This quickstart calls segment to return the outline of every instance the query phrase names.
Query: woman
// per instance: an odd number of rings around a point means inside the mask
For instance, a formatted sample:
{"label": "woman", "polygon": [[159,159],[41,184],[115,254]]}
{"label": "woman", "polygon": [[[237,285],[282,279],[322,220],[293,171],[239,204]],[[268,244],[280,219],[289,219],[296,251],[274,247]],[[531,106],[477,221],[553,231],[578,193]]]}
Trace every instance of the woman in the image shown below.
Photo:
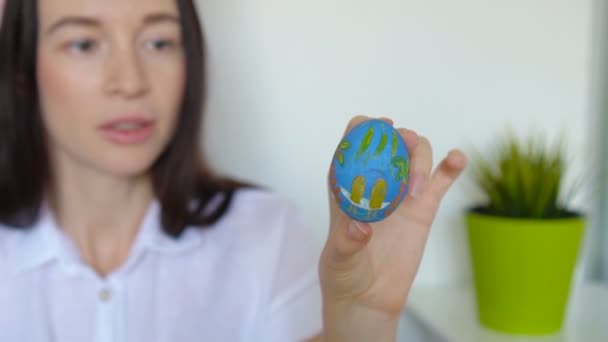
{"label": "woman", "polygon": [[[199,23],[192,0],[7,0],[0,33],[0,263],[0,341],[288,341],[314,340],[335,341],[394,341],[400,314],[416,272],[433,218],[442,198],[464,168],[467,160],[460,151],[452,151],[431,174],[432,159],[429,141],[410,130],[400,129],[412,157],[411,194],[387,220],[370,225],[350,220],[330,201],[331,218],[328,237],[320,260],[308,243],[308,235],[291,206],[275,195],[215,177],[205,168],[198,148],[204,72],[203,46]],[[368,118],[355,117],[349,127]]]}

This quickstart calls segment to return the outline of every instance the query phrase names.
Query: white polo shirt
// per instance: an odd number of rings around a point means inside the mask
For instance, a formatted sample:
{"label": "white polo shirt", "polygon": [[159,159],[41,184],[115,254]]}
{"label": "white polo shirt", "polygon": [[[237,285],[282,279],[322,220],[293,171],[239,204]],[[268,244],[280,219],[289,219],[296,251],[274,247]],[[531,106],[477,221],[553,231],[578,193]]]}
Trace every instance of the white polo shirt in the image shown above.
{"label": "white polo shirt", "polygon": [[317,268],[320,249],[290,203],[275,195],[258,190],[240,190],[235,194],[230,210],[209,230],[189,227],[179,239],[171,238],[160,229],[160,204],[154,201],[147,211],[127,261],[107,278],[101,278],[87,265],[82,263],[72,242],[58,227],[48,209],[43,210],[40,220],[31,231],[16,231],[0,226],[0,342],[106,342],[271,341],[301,341],[322,331],[321,300]]}

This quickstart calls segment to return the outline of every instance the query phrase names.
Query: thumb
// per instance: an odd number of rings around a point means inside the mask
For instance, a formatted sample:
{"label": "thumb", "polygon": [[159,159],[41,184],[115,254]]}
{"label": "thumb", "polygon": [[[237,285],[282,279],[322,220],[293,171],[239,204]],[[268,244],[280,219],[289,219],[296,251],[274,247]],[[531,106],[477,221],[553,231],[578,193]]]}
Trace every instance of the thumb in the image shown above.
{"label": "thumb", "polygon": [[371,238],[373,229],[370,224],[353,220],[340,210],[333,197],[333,193],[330,192],[330,226],[329,235],[325,247],[327,256],[334,265],[341,264],[345,266],[354,262],[353,257],[367,245]]}

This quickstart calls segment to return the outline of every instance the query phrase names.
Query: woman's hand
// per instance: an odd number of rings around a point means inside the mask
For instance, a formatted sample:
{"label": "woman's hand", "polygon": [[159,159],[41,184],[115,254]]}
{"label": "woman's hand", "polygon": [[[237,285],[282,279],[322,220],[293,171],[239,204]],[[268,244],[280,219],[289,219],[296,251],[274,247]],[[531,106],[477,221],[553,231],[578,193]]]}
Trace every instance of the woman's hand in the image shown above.
{"label": "woman's hand", "polygon": [[[330,190],[330,232],[320,260],[319,268],[323,295],[324,341],[373,341],[394,340],[400,315],[421,259],[431,225],[444,195],[466,166],[466,158],[462,152],[456,150],[449,153],[432,173],[432,149],[428,140],[407,129],[399,129],[410,154],[411,166],[409,193],[399,207],[385,220],[371,224],[354,221],[339,209]],[[351,121],[347,130],[370,118],[359,116]],[[391,119],[383,119],[391,124]]]}

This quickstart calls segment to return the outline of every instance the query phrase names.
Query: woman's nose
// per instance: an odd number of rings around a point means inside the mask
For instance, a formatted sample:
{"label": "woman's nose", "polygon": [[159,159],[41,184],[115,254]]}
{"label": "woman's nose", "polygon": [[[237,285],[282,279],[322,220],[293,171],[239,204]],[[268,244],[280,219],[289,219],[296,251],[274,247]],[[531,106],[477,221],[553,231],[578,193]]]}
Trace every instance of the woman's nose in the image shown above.
{"label": "woman's nose", "polygon": [[149,89],[148,81],[143,62],[137,52],[130,49],[123,49],[114,52],[108,59],[107,63],[108,65],[106,82],[105,86],[106,92],[111,95],[120,96],[126,98],[134,98],[139,97],[147,93]]}

